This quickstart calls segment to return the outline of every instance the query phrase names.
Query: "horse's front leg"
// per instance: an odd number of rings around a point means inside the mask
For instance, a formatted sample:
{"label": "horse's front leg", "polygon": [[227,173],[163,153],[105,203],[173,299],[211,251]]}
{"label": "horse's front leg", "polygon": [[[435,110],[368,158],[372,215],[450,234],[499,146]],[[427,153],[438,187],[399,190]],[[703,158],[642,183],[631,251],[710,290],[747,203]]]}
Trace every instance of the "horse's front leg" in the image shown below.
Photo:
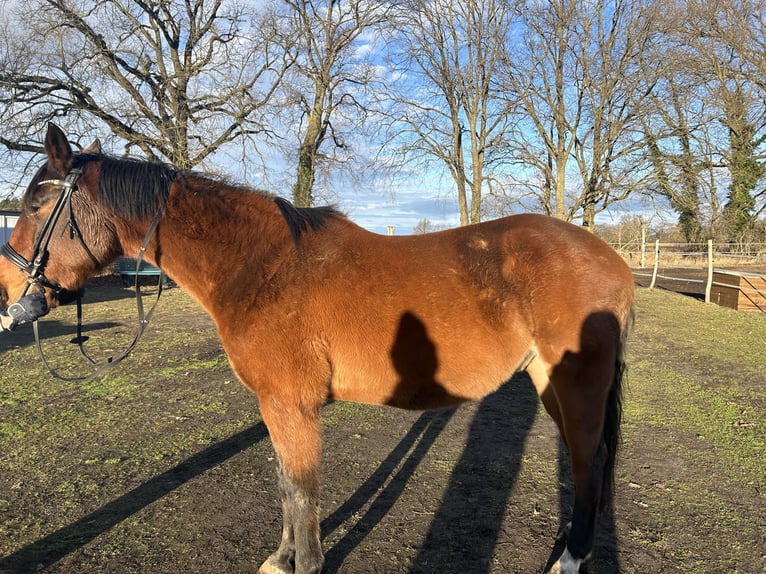
{"label": "horse's front leg", "polygon": [[259,568],[259,574],[317,574],[321,572],[324,561],[320,538],[319,519],[319,484],[320,438],[318,408],[316,413],[307,415],[297,408],[292,408],[273,401],[266,407],[262,401],[261,409],[279,460],[278,474],[280,495],[283,512],[283,528],[280,546]]}
{"label": "horse's front leg", "polygon": [[290,490],[282,470],[281,465],[277,468],[279,489],[283,518],[282,535],[280,545],[276,552],[272,554],[259,570],[259,574],[273,574],[290,573],[294,572],[295,566],[295,557],[296,551],[292,512],[293,502],[288,498]]}

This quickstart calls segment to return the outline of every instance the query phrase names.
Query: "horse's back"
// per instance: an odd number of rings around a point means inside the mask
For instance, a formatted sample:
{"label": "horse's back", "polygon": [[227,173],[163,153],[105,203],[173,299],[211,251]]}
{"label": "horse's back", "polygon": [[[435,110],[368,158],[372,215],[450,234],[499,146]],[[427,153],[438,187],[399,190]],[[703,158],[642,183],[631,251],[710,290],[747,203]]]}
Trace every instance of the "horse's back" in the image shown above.
{"label": "horse's back", "polygon": [[352,260],[338,262],[344,267],[357,265],[365,271],[369,280],[389,289],[389,293],[403,292],[412,302],[426,295],[437,301],[442,296],[452,302],[475,298],[479,301],[484,319],[499,324],[519,305],[523,305],[522,314],[569,311],[573,314],[612,310],[622,321],[627,317],[632,300],[633,278],[630,269],[618,254],[602,240],[585,229],[551,217],[535,214],[523,214],[429,234],[395,237],[388,237],[367,233],[356,234],[346,245],[354,244]]}

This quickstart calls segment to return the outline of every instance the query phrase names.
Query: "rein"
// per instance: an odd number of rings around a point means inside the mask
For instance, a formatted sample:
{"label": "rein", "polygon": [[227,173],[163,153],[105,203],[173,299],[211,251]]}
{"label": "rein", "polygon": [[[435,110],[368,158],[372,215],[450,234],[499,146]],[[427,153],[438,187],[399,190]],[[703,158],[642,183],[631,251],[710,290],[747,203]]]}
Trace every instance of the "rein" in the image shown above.
{"label": "rein", "polygon": [[[59,285],[49,280],[44,274],[44,268],[49,255],[48,248],[54,229],[66,206],[68,213],[68,226],[70,230],[70,238],[76,237],[87,254],[96,264],[101,265],[86,244],[74,219],[71,203],[72,193],[77,189],[76,184],[82,172],[78,167],[71,170],[64,180],[55,179],[40,181],[37,186],[45,184],[60,185],[62,189],[34,245],[32,259],[28,260],[21,255],[7,242],[0,247],[0,253],[23,272],[27,274],[27,286],[23,292],[22,298],[34,284],[44,294],[46,286],[59,294],[64,289]],[[71,382],[83,381],[98,377],[118,364],[132,352],[143,334],[159,302],[165,275],[161,272],[159,277],[157,296],[149,310],[145,312],[139,285],[137,272],[135,282],[137,314],[137,329],[133,340],[123,351],[106,359],[90,374],[79,377],[64,377],[52,368],[44,354],[37,319],[33,320],[33,329],[39,356],[51,375],[58,379]],[[158,209],[143,241],[137,257],[136,272],[140,269],[148,245],[158,226],[165,207],[164,201]],[[82,334],[82,298],[79,292],[77,298],[77,335],[71,342],[77,344],[82,355],[93,365],[98,365],[84,349],[84,344],[89,338]]]}

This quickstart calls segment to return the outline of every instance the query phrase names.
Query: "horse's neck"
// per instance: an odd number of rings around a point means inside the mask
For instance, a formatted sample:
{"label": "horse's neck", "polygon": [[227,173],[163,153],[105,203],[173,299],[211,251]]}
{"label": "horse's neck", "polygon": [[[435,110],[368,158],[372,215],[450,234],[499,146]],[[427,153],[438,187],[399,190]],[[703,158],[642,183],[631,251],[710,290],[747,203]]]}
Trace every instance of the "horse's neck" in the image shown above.
{"label": "horse's neck", "polygon": [[197,192],[193,189],[181,188],[171,192],[166,209],[152,244],[155,250],[153,260],[180,286],[192,294],[211,314],[215,314],[215,306],[228,299],[226,295],[244,284],[255,290],[270,277],[278,263],[292,245],[289,231],[276,205],[267,197],[234,189],[216,193]]}

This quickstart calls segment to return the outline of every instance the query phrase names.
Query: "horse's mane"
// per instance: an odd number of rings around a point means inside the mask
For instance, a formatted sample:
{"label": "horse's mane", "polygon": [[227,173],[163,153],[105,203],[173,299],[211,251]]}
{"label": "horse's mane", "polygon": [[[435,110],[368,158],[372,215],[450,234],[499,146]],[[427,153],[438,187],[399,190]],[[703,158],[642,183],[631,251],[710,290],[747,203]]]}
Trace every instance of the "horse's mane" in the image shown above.
{"label": "horse's mane", "polygon": [[92,160],[101,160],[99,184],[99,197],[104,206],[120,216],[131,219],[144,220],[151,219],[160,207],[165,205],[169,195],[170,187],[178,172],[168,165],[130,158],[117,158],[101,155],[78,154],[72,167],[80,167]]}
{"label": "horse's mane", "polygon": [[302,234],[309,228],[313,230],[321,229],[325,226],[328,219],[335,216],[342,216],[340,212],[335,208],[330,206],[303,208],[296,207],[291,203],[283,198],[276,196],[271,198],[279,208],[288,226],[294,243],[297,244]]}
{"label": "horse's mane", "polygon": [[[215,182],[215,177],[184,170],[177,170],[169,165],[131,158],[117,158],[101,155],[78,154],[73,167],[80,167],[89,161],[97,159],[101,161],[99,188],[99,196],[105,207],[122,217],[149,220],[168,199],[170,188],[177,175],[183,173]],[[324,227],[328,219],[343,215],[333,207],[298,208],[284,198],[259,191],[233,186],[268,199],[277,205],[289,229],[293,241],[297,244],[301,237],[308,229],[317,230]],[[222,181],[217,181],[222,185],[232,185]]]}

